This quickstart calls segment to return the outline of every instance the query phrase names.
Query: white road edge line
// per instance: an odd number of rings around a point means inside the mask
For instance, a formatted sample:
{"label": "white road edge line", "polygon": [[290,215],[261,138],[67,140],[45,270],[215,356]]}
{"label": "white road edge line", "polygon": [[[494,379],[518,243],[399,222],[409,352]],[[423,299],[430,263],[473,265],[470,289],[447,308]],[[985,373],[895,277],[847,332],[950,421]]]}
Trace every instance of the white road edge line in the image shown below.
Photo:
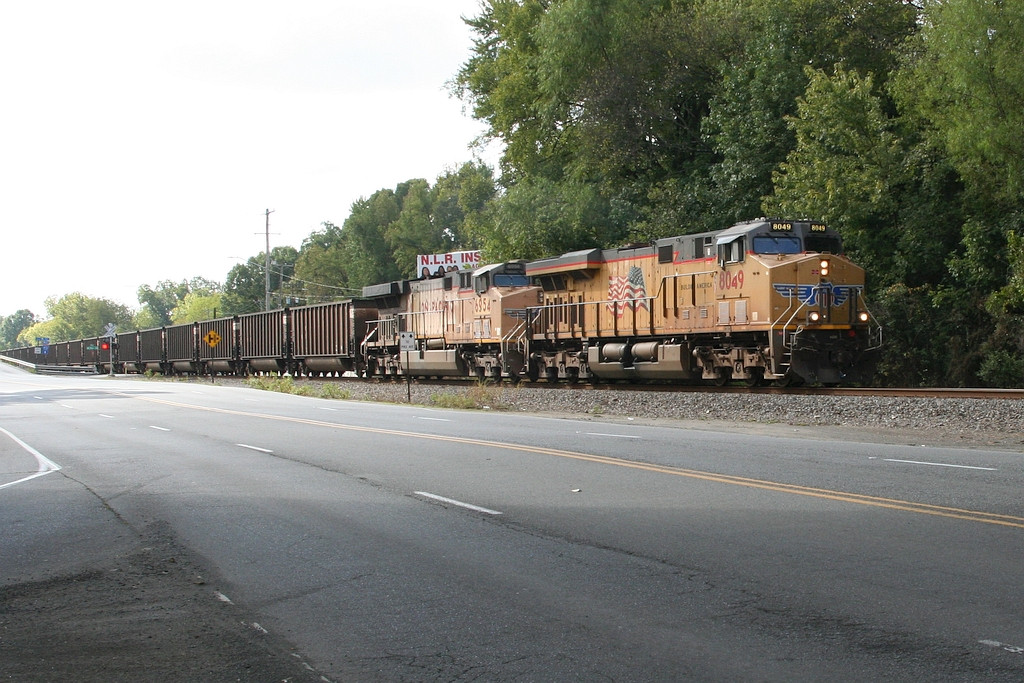
{"label": "white road edge line", "polygon": [[0,426],[0,433],[3,433],[28,452],[36,459],[38,466],[38,471],[34,474],[15,481],[0,485],[0,489],[10,487],[45,475],[60,470],[61,466],[55,463],[47,458],[32,447],[5,429]]}
{"label": "white road edge line", "polygon": [[1016,654],[1020,654],[1024,653],[1024,647],[1011,645],[994,640],[989,640],[980,640],[979,643],[990,647],[998,648],[1010,653]]}
{"label": "white road edge line", "polygon": [[997,471],[997,468],[960,465],[920,461],[896,459],[882,459],[887,462],[923,465],[945,467],[967,469],[990,471]]}
{"label": "white road edge line", "polygon": [[421,491],[415,491],[414,494],[441,502],[446,503],[486,514],[495,515],[501,515],[501,512],[481,507],[474,505],[449,498],[430,493]]}
{"label": "white road edge line", "polygon": [[172,431],[168,428],[160,427],[161,426],[150,425],[150,428],[161,431],[163,431],[167,432]]}
{"label": "white road edge line", "polygon": [[603,437],[621,438],[626,439],[641,439],[644,437],[633,435],[628,435],[605,433],[600,433],[586,432],[583,434],[587,435]]}
{"label": "white road edge line", "polygon": [[259,452],[269,454],[273,454],[273,451],[271,450],[249,445],[240,443],[237,443],[236,446],[243,448],[248,449]]}
{"label": "white road edge line", "polygon": [[450,419],[441,418],[427,417],[419,416],[415,416],[415,419],[430,421],[452,422]]}

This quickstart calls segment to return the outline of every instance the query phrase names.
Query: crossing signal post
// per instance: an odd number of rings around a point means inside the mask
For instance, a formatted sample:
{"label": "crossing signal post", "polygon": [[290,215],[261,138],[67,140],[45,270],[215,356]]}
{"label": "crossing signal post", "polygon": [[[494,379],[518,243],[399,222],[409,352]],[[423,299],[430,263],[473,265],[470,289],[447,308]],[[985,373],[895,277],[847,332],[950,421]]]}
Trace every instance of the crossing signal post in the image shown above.
{"label": "crossing signal post", "polygon": [[115,358],[115,350],[116,328],[114,323],[108,323],[105,328],[104,335],[100,342],[100,351],[107,351],[109,354],[110,368],[109,377],[113,377],[116,375]]}
{"label": "crossing signal post", "polygon": [[404,371],[406,375],[407,383],[407,400],[411,405],[411,386],[412,376],[409,368],[410,364],[410,353],[416,350],[416,344],[415,333],[410,331],[399,332],[400,352],[405,352],[405,364]]}

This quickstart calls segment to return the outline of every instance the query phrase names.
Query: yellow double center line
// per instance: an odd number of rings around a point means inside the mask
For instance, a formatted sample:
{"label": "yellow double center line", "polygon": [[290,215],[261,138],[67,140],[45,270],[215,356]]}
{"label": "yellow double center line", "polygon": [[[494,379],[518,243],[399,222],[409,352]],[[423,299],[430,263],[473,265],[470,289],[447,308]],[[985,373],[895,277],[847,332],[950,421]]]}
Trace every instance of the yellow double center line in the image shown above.
{"label": "yellow double center line", "polygon": [[656,464],[632,461],[619,458],[544,447],[372,427],[354,426],[309,419],[202,406],[117,392],[110,392],[120,396],[176,407],[222,414],[301,424],[326,428],[486,447],[545,455],[731,485],[902,511],[1024,529],[1024,517],[950,507],[758,479]]}

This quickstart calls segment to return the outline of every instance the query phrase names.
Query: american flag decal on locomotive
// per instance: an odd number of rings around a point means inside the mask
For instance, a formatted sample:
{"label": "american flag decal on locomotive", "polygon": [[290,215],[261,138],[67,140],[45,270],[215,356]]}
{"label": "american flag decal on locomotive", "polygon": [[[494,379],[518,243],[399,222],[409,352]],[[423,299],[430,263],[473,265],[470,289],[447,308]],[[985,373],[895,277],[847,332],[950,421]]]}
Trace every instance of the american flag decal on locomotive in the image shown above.
{"label": "american flag decal on locomotive", "polygon": [[637,266],[632,266],[629,271],[627,276],[609,276],[608,310],[613,312],[617,317],[621,317],[632,302],[633,311],[637,308],[649,309],[647,301],[644,277],[642,269]]}

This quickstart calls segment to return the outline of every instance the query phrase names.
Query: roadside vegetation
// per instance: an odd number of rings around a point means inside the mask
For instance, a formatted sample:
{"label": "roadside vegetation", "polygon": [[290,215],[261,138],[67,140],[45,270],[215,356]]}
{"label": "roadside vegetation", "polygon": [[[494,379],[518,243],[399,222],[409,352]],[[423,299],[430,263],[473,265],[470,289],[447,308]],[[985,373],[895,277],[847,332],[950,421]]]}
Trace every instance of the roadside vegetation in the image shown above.
{"label": "roadside vegetation", "polygon": [[296,382],[292,376],[254,376],[246,379],[245,384],[252,388],[268,391],[311,397],[330,399],[348,400],[352,398],[351,392],[334,384],[327,382],[304,381]]}

